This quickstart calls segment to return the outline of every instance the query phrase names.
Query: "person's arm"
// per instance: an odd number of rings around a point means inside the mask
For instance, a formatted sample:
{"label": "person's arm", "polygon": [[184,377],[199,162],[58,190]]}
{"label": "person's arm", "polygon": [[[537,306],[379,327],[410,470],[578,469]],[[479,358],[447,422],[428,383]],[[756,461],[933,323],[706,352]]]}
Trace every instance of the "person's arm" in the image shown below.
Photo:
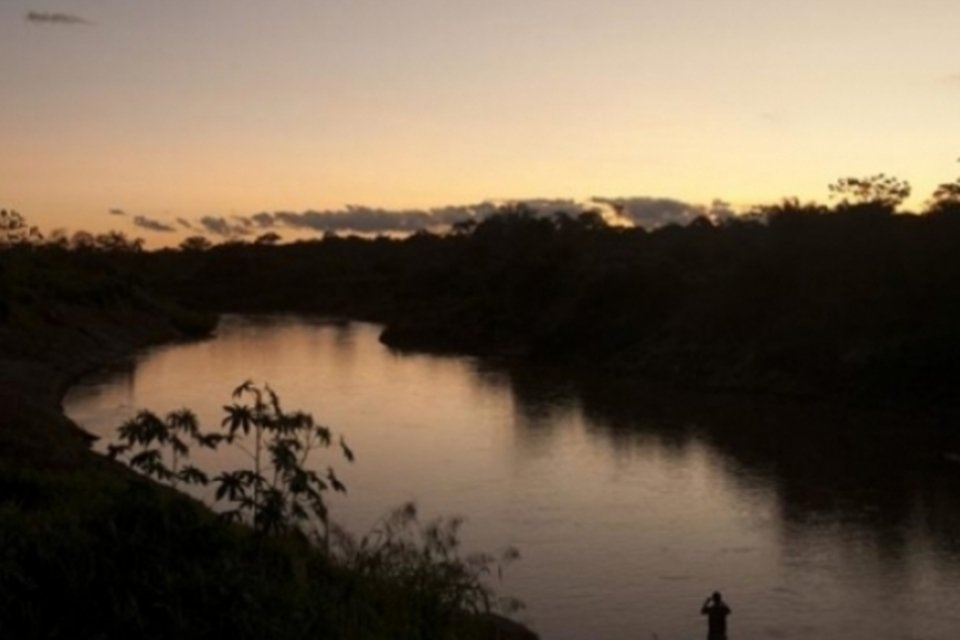
{"label": "person's arm", "polygon": [[701,609],[701,614],[705,615],[708,614],[709,610],[709,606],[711,602],[711,598],[708,597],[704,603]]}

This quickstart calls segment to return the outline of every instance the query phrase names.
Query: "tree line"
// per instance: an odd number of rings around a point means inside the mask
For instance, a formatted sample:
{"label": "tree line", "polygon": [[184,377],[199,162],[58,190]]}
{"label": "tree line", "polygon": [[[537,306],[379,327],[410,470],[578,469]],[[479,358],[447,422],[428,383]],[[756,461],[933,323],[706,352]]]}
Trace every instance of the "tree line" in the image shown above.
{"label": "tree line", "polygon": [[[669,225],[651,230],[610,225],[600,212],[541,214],[521,205],[508,205],[489,218],[457,224],[447,234],[420,232],[405,238],[333,237],[283,244],[275,240],[203,246],[188,240],[181,248],[153,251],[86,248],[67,252],[84,254],[146,289],[170,296],[189,306],[215,311],[305,311],[384,322],[383,342],[396,347],[521,356],[695,385],[794,392],[949,399],[951,386],[960,376],[960,274],[960,180],[939,185],[920,214],[900,210],[912,190],[908,182],[882,174],[861,178],[844,178],[831,185],[831,204],[789,199],[719,220],[702,217],[684,225]],[[52,249],[35,243],[35,252]]]}

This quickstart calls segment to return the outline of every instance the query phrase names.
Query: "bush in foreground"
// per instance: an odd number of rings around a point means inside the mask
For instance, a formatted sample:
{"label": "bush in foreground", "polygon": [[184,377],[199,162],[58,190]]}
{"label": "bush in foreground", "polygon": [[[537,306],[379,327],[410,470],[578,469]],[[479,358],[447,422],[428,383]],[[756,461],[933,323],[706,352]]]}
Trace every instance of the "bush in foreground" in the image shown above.
{"label": "bush in foreground", "polygon": [[[331,467],[323,473],[314,472],[309,453],[334,446],[333,434],[302,411],[287,412],[271,389],[246,383],[237,388],[219,433],[203,433],[191,411],[180,410],[162,418],[145,411],[119,428],[120,441],[110,452],[138,471],[171,486],[167,488],[133,474],[119,481],[109,473],[98,479],[52,478],[19,474],[17,495],[37,495],[41,510],[14,508],[0,511],[4,555],[0,557],[0,630],[24,636],[142,637],[337,638],[486,638],[496,634],[497,617],[490,612],[517,604],[497,597],[487,581],[518,555],[512,549],[499,558],[484,554],[460,556],[459,518],[420,523],[414,505],[404,505],[363,537],[355,537],[330,523],[321,497],[326,490],[345,490]],[[253,467],[222,473],[213,478],[190,464],[190,447],[246,446]],[[171,488],[213,482],[226,508],[217,515]],[[340,437],[335,445],[348,462],[354,454]]]}

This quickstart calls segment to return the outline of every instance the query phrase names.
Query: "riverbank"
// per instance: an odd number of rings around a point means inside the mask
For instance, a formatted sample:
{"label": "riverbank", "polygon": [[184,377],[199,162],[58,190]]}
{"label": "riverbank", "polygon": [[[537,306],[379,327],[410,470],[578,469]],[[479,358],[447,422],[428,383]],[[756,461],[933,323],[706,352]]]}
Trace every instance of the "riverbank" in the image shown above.
{"label": "riverbank", "polygon": [[[22,323],[0,325],[0,463],[37,469],[51,469],[100,465],[99,458],[89,451],[90,437],[60,412],[60,402],[66,389],[78,376],[127,356],[137,350],[153,344],[188,338],[190,334],[156,309],[117,308],[108,310],[96,310],[51,305]],[[215,316],[197,315],[193,317],[196,325],[190,329],[194,338],[207,334],[215,328]]]}
{"label": "riverbank", "polygon": [[409,593],[328,560],[299,538],[259,539],[244,527],[225,524],[200,503],[152,482],[89,450],[90,437],[61,413],[60,400],[68,385],[81,374],[115,362],[149,345],[201,336],[214,328],[215,316],[192,316],[189,323],[157,306],[120,304],[98,309],[52,303],[21,311],[0,328],[0,634],[12,637],[153,637],[390,638],[536,638],[530,631],[496,616],[468,616],[464,611],[431,610],[432,594]]}
{"label": "riverbank", "polygon": [[960,257],[954,249],[960,228],[957,215],[902,215],[880,205],[820,207],[787,202],[763,209],[763,216],[664,227],[649,232],[511,210],[446,235],[417,234],[406,239],[335,238],[275,246],[229,243],[203,251],[158,253],[131,257],[129,266],[165,294],[192,307],[219,311],[317,313],[373,320],[386,326],[382,341],[393,347],[488,356],[506,354],[546,364],[605,371],[620,377],[662,382],[685,388],[824,398],[866,406],[958,407],[954,390],[960,378],[960,294],[954,284],[960,272]]}
{"label": "riverbank", "polygon": [[[336,518],[354,531],[371,531],[378,517],[400,501],[414,496],[423,513],[464,515],[464,549],[496,549],[516,544],[523,560],[507,566],[501,590],[524,600],[544,637],[578,638],[693,637],[700,632],[695,599],[703,588],[718,588],[749,604],[750,621],[738,619],[737,630],[748,636],[788,635],[805,624],[818,625],[814,637],[829,637],[866,616],[873,624],[859,635],[888,638],[897,618],[873,615],[874,598],[861,599],[858,594],[897,591],[897,609],[935,606],[950,594],[917,587],[920,582],[954,589],[958,558],[951,534],[960,469],[943,453],[958,451],[947,429],[934,431],[916,417],[845,410],[829,405],[724,394],[672,393],[662,388],[642,389],[634,382],[502,360],[395,353],[378,343],[379,326],[285,315],[270,317],[224,317],[214,341],[153,350],[137,360],[136,367],[89,378],[66,404],[68,415],[109,437],[118,400],[132,407],[168,407],[178,396],[212,426],[228,393],[222,380],[268,380],[288,407],[303,407],[345,436],[358,457],[354,466],[320,452],[351,490],[330,506]],[[827,583],[849,577],[843,588],[810,593],[802,588],[813,580]],[[887,563],[894,562],[918,579],[903,589]],[[842,610],[843,614],[807,616],[803,612]],[[798,596],[786,602],[777,595],[788,589]],[[240,357],[270,352],[269,360]]]}

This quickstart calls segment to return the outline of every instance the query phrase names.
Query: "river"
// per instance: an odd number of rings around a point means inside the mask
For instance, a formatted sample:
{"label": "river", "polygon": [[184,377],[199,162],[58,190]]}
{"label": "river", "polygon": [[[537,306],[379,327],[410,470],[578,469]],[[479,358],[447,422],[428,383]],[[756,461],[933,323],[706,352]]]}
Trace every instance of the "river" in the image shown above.
{"label": "river", "polygon": [[[288,408],[304,409],[346,439],[358,457],[352,466],[324,451],[319,464],[334,466],[350,491],[330,499],[332,517],[354,532],[368,532],[388,510],[414,499],[423,518],[461,514],[467,520],[463,533],[465,548],[495,552],[513,545],[522,555],[495,584],[499,592],[525,601],[526,609],[516,615],[549,640],[685,639],[706,636],[699,608],[711,591],[721,590],[732,609],[731,638],[810,638],[856,640],[953,640],[960,631],[960,468],[948,438],[919,419],[806,403],[671,392],[613,379],[475,358],[398,353],[378,343],[378,325],[330,322],[299,316],[264,317],[226,316],[212,340],[155,347],[116,367],[84,378],[69,391],[63,406],[70,417],[107,443],[118,425],[141,407],[160,412],[191,407],[209,429],[218,427],[232,388],[247,379],[271,384]],[[197,459],[207,469],[235,464],[225,453]]]}

